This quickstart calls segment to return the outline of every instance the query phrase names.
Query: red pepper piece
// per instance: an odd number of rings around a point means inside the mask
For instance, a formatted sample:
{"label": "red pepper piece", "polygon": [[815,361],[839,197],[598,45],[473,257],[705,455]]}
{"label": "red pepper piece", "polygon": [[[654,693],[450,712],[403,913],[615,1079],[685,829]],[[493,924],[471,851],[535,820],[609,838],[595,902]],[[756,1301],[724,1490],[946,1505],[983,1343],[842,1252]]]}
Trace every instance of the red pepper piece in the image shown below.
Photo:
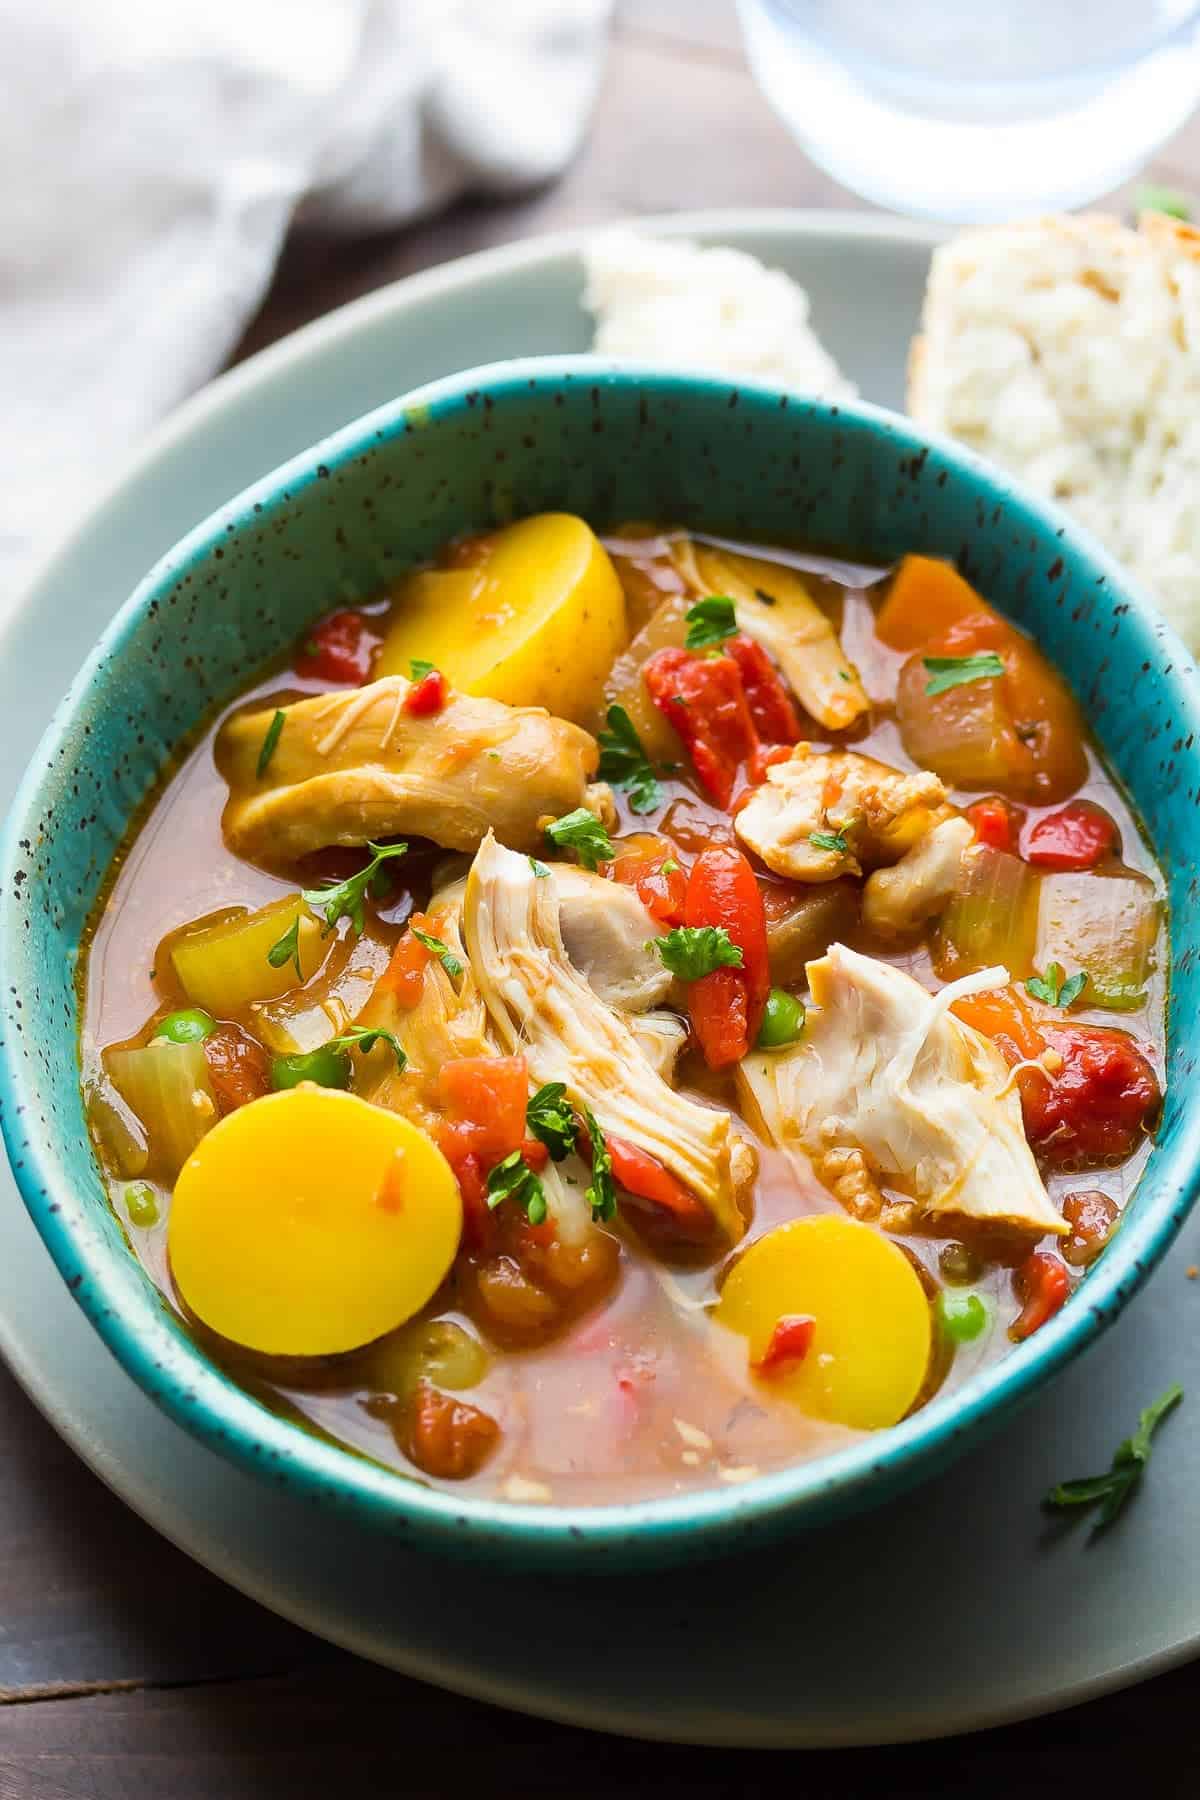
{"label": "red pepper piece", "polygon": [[611,874],[622,884],[633,886],[652,917],[671,928],[683,923],[687,878],[678,863],[668,870],[663,867],[670,857],[642,858],[633,855],[619,858],[611,867]]}
{"label": "red pepper piece", "polygon": [[1015,1283],[1018,1298],[1023,1301],[1023,1310],[1010,1329],[1010,1336],[1017,1341],[1023,1341],[1048,1321],[1063,1305],[1070,1291],[1070,1280],[1066,1266],[1059,1258],[1048,1252],[1038,1251],[1031,1254],[1016,1272]]}
{"label": "red pepper piece", "polygon": [[525,1135],[528,1092],[528,1072],[524,1056],[462,1058],[444,1064],[439,1075],[439,1093],[458,1141],[489,1167],[522,1146]]}
{"label": "red pepper piece", "polygon": [[373,654],[380,641],[362,614],[347,610],[330,614],[310,629],[294,662],[295,671],[303,677],[341,683],[361,684],[369,675]]}
{"label": "red pepper piece", "polygon": [[729,656],[703,657],[679,648],[664,648],[648,658],[642,673],[650,697],[687,746],[700,783],[721,808],[729,805],[739,769],[750,761],[759,745],[738,666]]}
{"label": "red pepper piece", "polygon": [[[422,995],[425,969],[432,959],[432,954],[409,929],[405,931],[395,947],[388,965],[377,985],[377,992],[393,994],[400,1007],[411,1009],[417,1005]],[[408,924],[428,933],[431,923],[423,914],[414,913]]]}
{"label": "red pepper piece", "polygon": [[801,738],[801,725],[794,703],[768,654],[759,643],[739,634],[724,644],[725,654],[735,662],[740,672],[748,707],[756,732],[764,745],[792,745]]}
{"label": "red pepper piece", "polygon": [[745,1056],[755,1042],[770,989],[765,913],[762,895],[750,864],[740,852],[727,848],[711,848],[699,856],[689,879],[685,907],[685,925],[723,927],[744,955],[741,967],[720,967],[688,985],[688,1004],[693,1029],[710,1068],[723,1068]]}
{"label": "red pepper piece", "polygon": [[966,807],[966,815],[974,827],[977,839],[988,846],[1014,854],[1018,854],[1019,835],[1025,812],[998,796],[989,796]]}
{"label": "red pepper piece", "polygon": [[412,685],[403,703],[403,709],[412,716],[419,717],[431,716],[441,711],[445,705],[448,695],[448,685],[441,671],[433,669]]}
{"label": "red pepper piece", "polygon": [[713,1222],[709,1213],[700,1201],[676,1176],[654,1157],[632,1143],[608,1134],[606,1140],[612,1163],[614,1180],[631,1196],[646,1200],[670,1214],[672,1222],[688,1238],[705,1238],[711,1234]]}
{"label": "red pepper piece", "polygon": [[1119,836],[1116,824],[1106,811],[1091,801],[1080,798],[1036,821],[1025,836],[1024,853],[1026,860],[1034,866],[1056,871],[1079,871],[1091,869],[1119,851]]}
{"label": "red pepper piece", "polygon": [[803,1360],[810,1348],[815,1331],[816,1320],[810,1315],[783,1315],[776,1323],[762,1357],[751,1361],[751,1367],[762,1376],[785,1372],[791,1366]]}

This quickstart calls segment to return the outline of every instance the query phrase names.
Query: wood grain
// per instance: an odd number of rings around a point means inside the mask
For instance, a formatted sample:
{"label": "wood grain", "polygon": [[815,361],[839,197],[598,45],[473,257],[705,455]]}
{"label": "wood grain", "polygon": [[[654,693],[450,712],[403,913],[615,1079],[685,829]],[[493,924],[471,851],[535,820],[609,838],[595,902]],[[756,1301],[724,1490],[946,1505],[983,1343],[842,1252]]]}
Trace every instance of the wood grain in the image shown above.
{"label": "wood grain", "polygon": [[[0,1369],[0,1800],[293,1800],[402,1791],[416,1799],[477,1791],[632,1800],[753,1795],[787,1781],[810,1799],[872,1792],[898,1797],[969,1791],[973,1798],[1110,1792],[1119,1784],[1165,1800],[1195,1792],[1191,1703],[1200,1687],[1195,1667],[1044,1721],[932,1746],[787,1758],[652,1747],[587,1735],[471,1704],[346,1658],[242,1599],[144,1526],[76,1460]],[[595,127],[574,166],[555,187],[502,205],[476,196],[426,225],[355,244],[296,236],[238,353],[243,357],[333,306],[443,259],[530,234],[638,213],[729,205],[859,205],[806,160],[758,96],[741,62],[732,0],[623,0]],[[1200,185],[1200,121],[1169,144],[1150,175],[1177,185]]]}

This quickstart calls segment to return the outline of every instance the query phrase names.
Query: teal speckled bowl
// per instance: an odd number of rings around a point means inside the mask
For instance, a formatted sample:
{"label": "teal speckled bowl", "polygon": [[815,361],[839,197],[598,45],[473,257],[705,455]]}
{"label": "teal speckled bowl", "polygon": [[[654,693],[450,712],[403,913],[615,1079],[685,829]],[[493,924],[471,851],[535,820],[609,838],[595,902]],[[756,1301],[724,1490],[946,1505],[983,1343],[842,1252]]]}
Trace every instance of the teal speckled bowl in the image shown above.
{"label": "teal speckled bowl", "polygon": [[[969,454],[877,409],[805,403],[769,390],[568,358],[497,365],[443,381],[378,410],[279,470],[201,525],[151,571],[108,629],[53,718],[13,806],[0,852],[4,905],[0,928],[0,1104],[5,1141],[27,1207],[70,1289],[118,1360],[167,1413],[212,1447],[263,1476],[428,1547],[579,1569],[705,1556],[881,1502],[951,1460],[1095,1338],[1159,1260],[1193,1201],[1200,1162],[1200,1112],[1185,1105],[1200,1042],[1195,844],[1200,788],[1200,681],[1180,643],[1088,536]],[[1036,638],[1070,679],[1144,822],[1170,885],[1173,962],[1166,1107],[1156,1144],[1121,1231],[1069,1306],[1002,1362],[892,1430],[833,1455],[738,1486],[620,1507],[527,1507],[444,1494],[322,1442],[264,1409],[208,1361],[137,1264],[105,1199],[88,1138],[78,1082],[75,974],[81,933],[129,819],[156,781],[174,744],[329,605],[366,596],[452,535],[548,508],[577,511],[602,524],[630,516],[667,518],[748,539],[802,539],[882,562],[914,549],[947,555]]]}

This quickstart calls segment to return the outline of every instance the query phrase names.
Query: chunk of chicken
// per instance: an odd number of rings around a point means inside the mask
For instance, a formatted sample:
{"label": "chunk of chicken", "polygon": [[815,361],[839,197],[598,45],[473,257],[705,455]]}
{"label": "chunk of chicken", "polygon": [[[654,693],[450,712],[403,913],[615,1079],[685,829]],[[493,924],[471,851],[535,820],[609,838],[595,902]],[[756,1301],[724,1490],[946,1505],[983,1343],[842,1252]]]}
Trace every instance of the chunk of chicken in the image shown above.
{"label": "chunk of chicken", "polygon": [[279,863],[330,845],[355,845],[410,832],[455,850],[473,850],[490,828],[515,848],[532,852],[542,847],[541,821],[583,806],[599,754],[590,734],[537,708],[515,708],[489,699],[453,694],[439,713],[415,717],[403,708],[411,683],[393,675],[359,688],[305,698],[284,707],[284,724],[263,775],[256,768],[275,706],[235,715],[225,722],[217,738],[217,761],[231,788],[222,826],[232,849],[249,859]]}
{"label": "chunk of chicken", "polygon": [[884,937],[899,937],[916,930],[942,911],[956,887],[964,850],[974,841],[974,831],[968,819],[956,814],[935,825],[892,867],[875,870],[866,881],[863,892],[863,923],[871,930]]}
{"label": "chunk of chicken", "polygon": [[855,751],[816,752],[809,743],[799,743],[789,759],[771,765],[766,779],[734,819],[737,836],[774,872],[798,882],[823,882],[897,860],[947,814],[946,791],[938,776],[925,772],[907,773]]}
{"label": "chunk of chicken", "polygon": [[829,731],[846,729],[871,708],[855,667],[845,657],[831,622],[814,599],[800,574],[784,565],[680,539],[675,542],[674,559],[690,588],[699,595],[725,594],[734,600],[737,628],[760,644],[775,659],[807,712]]}
{"label": "chunk of chicken", "polygon": [[629,1018],[630,1028],[636,1041],[657,1074],[668,1083],[673,1081],[676,1063],[689,1035],[688,1026],[678,1014],[664,1010],[645,1012]]}
{"label": "chunk of chicken", "polygon": [[528,859],[505,850],[490,833],[478,852],[468,880],[463,934],[493,1030],[506,1051],[525,1053],[535,1082],[563,1081],[574,1105],[592,1110],[602,1129],[643,1149],[666,1166],[703,1202],[723,1236],[734,1242],[744,1229],[736,1192],[752,1173],[753,1154],[733,1132],[730,1114],[679,1095],[659,1077],[624,1017],[602,1002],[569,959],[563,942],[557,884],[534,875]]}
{"label": "chunk of chicken", "polygon": [[791,1051],[748,1057],[738,1072],[770,1136],[784,1149],[801,1150],[859,1216],[878,1210],[879,1182],[897,1183],[916,1200],[923,1217],[953,1216],[1015,1228],[1039,1236],[1069,1229],[1050,1202],[1024,1134],[1019,1095],[1003,1056],[990,1041],[947,1011],[960,994],[1006,983],[1006,970],[984,970],[931,995],[904,971],[836,944],[808,970],[813,1003],[801,1042]]}

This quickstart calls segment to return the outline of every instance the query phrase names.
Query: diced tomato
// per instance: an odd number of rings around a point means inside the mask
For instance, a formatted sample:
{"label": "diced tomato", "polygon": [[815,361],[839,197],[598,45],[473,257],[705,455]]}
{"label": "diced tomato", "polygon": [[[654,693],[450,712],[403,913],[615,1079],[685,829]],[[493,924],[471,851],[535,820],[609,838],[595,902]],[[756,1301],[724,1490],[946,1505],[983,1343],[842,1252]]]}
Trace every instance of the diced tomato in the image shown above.
{"label": "diced tomato", "polygon": [[482,1254],[488,1254],[494,1246],[496,1237],[496,1221],[487,1204],[486,1179],[483,1164],[479,1156],[469,1149],[467,1137],[451,1121],[441,1121],[437,1131],[437,1140],[458,1181],[463,1209],[463,1240],[467,1247]]}
{"label": "diced tomato", "polygon": [[448,685],[445,677],[440,670],[432,669],[412,685],[403,703],[404,710],[411,715],[417,717],[431,716],[441,711],[445,705],[448,695]]}
{"label": "diced tomato", "polygon": [[1024,858],[1035,866],[1056,871],[1079,871],[1091,869],[1119,851],[1119,836],[1116,824],[1104,809],[1085,799],[1078,799],[1036,821],[1026,834],[1024,845]]}
{"label": "diced tomato", "polygon": [[1010,1064],[1038,1064],[1017,1070],[1027,1137],[1044,1161],[1059,1167],[1079,1167],[1130,1155],[1153,1122],[1161,1101],[1161,1090],[1153,1068],[1129,1034],[1114,1028],[1068,1023],[1057,1010],[1036,1004],[1017,985],[972,996],[954,1003],[954,1014],[994,1040]]}
{"label": "diced tomato", "polygon": [[1019,835],[1025,812],[1000,796],[989,796],[966,807],[966,816],[973,825],[978,841],[996,849],[1018,855]]}
{"label": "diced tomato", "polygon": [[738,666],[728,655],[706,657],[678,648],[664,648],[654,653],[643,666],[643,677],[650,697],[687,746],[700,782],[720,807],[729,806],[739,770],[750,761],[759,745]]}
{"label": "diced tomato", "polygon": [[460,1058],[444,1064],[438,1079],[439,1096],[447,1111],[456,1139],[482,1160],[487,1168],[521,1146],[525,1137],[529,1080],[524,1056]]}
{"label": "diced tomato", "polygon": [[374,652],[381,640],[361,613],[345,610],[328,615],[310,629],[294,662],[295,671],[301,676],[333,682],[360,684],[368,677]]}
{"label": "diced tomato", "polygon": [[217,1026],[202,1043],[208,1065],[211,1084],[221,1113],[225,1114],[267,1094],[271,1087],[269,1058],[263,1047],[242,1028],[232,1023],[225,1023]]}
{"label": "diced tomato", "polygon": [[1070,1278],[1065,1264],[1050,1252],[1036,1251],[1029,1256],[1016,1272],[1014,1284],[1024,1308],[1010,1329],[1010,1336],[1018,1342],[1028,1338],[1062,1307],[1070,1292]]}
{"label": "diced tomato", "polygon": [[751,1367],[761,1375],[779,1374],[805,1358],[812,1343],[816,1321],[811,1315],[794,1314],[781,1316],[774,1326],[771,1337],[762,1356],[751,1363]]}
{"label": "diced tomato", "polygon": [[688,1003],[692,1026],[710,1068],[723,1068],[745,1056],[756,1040],[770,988],[765,913],[761,891],[748,861],[738,850],[713,847],[699,856],[689,879],[685,905],[685,925],[723,927],[744,956],[740,967],[720,967],[688,985]]}
{"label": "diced tomato", "polygon": [[[667,855],[649,858],[631,856],[619,857],[610,867],[612,875],[622,884],[633,886],[652,917],[670,927],[682,924],[687,882],[683,869]],[[673,862],[673,867],[663,868],[667,862]]]}
{"label": "diced tomato", "polygon": [[670,1214],[672,1222],[684,1235],[703,1239],[711,1234],[713,1222],[710,1214],[700,1201],[676,1176],[654,1157],[634,1144],[609,1134],[606,1139],[612,1162],[614,1179],[630,1195],[650,1202]]}
{"label": "diced tomato", "polygon": [[421,998],[425,970],[432,959],[432,953],[415,936],[411,927],[428,931],[431,922],[422,914],[414,913],[409,920],[410,929],[406,930],[395,947],[388,965],[377,985],[377,992],[393,995],[400,1006],[406,1009],[414,1008]]}
{"label": "diced tomato", "polygon": [[724,644],[725,654],[735,662],[740,673],[748,707],[756,732],[764,745],[792,745],[801,737],[801,724],[794,704],[776,668],[762,646],[745,636],[737,635]]}

